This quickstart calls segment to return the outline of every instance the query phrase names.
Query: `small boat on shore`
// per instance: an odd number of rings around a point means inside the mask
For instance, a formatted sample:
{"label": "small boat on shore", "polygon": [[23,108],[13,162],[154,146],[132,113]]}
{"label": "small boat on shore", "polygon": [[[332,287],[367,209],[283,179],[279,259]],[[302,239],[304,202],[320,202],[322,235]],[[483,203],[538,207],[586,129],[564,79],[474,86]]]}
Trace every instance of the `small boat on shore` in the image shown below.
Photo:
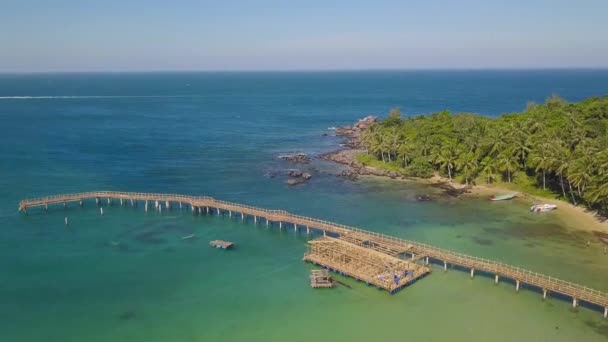
{"label": "small boat on shore", "polygon": [[517,193],[513,193],[511,194],[503,194],[495,195],[491,197],[490,198],[491,201],[498,201],[505,200],[509,200],[517,196]]}
{"label": "small boat on shore", "polygon": [[557,208],[557,205],[553,204],[537,204],[530,207],[530,209],[531,212],[544,212],[553,210]]}

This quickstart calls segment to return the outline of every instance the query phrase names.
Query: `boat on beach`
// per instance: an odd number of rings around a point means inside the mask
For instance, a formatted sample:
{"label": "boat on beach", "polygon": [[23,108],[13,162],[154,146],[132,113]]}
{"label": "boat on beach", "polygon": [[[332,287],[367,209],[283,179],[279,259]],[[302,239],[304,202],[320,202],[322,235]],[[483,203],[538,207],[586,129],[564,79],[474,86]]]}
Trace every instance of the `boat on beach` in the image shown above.
{"label": "boat on beach", "polygon": [[498,201],[505,200],[509,200],[517,196],[517,193],[513,193],[511,194],[503,194],[495,195],[491,197],[490,198],[491,201]]}
{"label": "boat on beach", "polygon": [[530,207],[530,209],[531,212],[544,212],[553,210],[557,208],[557,205],[553,204],[537,204]]}

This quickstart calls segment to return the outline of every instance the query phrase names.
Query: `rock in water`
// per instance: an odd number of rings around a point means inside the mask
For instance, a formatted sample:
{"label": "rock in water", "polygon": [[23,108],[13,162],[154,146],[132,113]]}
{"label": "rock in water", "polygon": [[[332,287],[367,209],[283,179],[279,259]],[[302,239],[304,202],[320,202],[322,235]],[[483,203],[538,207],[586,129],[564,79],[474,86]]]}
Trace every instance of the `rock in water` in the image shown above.
{"label": "rock in water", "polygon": [[296,178],[291,178],[287,180],[287,184],[291,186],[292,186],[304,183],[306,182],[306,180],[300,177]]}
{"label": "rock in water", "polygon": [[302,173],[301,177],[306,180],[310,180],[312,177],[313,176],[309,173],[305,173],[307,172],[303,173]]}
{"label": "rock in water", "polygon": [[294,170],[289,170],[288,172],[288,176],[295,177],[300,177],[304,174],[303,173],[301,170],[297,170],[298,169]]}
{"label": "rock in water", "polygon": [[282,155],[277,158],[284,160],[295,163],[299,163],[308,164],[311,160],[309,156],[303,153],[294,153],[296,154]]}

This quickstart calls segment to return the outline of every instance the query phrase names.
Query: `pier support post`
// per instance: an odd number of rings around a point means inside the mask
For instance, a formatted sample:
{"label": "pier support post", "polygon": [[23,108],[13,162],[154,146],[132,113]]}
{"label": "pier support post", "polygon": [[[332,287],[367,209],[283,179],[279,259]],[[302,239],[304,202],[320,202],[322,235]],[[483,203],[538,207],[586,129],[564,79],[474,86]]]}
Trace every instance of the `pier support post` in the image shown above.
{"label": "pier support post", "polygon": [[604,312],[603,316],[604,318],[608,318],[608,307],[606,307],[604,308]]}
{"label": "pier support post", "polygon": [[471,278],[474,278],[474,272],[475,272],[474,268],[471,268],[470,275]]}
{"label": "pier support post", "polygon": [[99,197],[95,197],[96,205],[99,205],[100,201]]}
{"label": "pier support post", "polygon": [[64,209],[67,208],[67,202],[62,203],[64,204]]}
{"label": "pier support post", "polygon": [[520,281],[518,280],[516,280],[516,291],[519,291],[520,287]]}
{"label": "pier support post", "polygon": [[123,199],[121,198],[119,199],[120,205],[121,206],[123,206]]}
{"label": "pier support post", "polygon": [[102,217],[104,213],[103,212],[103,207],[100,207],[100,214]]}
{"label": "pier support post", "polygon": [[80,207],[84,206],[83,205],[83,200],[80,200],[79,203]]}
{"label": "pier support post", "polygon": [[169,201],[166,201],[166,205],[165,208],[167,209],[171,209],[171,205]]}
{"label": "pier support post", "polygon": [[425,259],[425,264],[428,265],[429,263],[429,259],[428,255]]}
{"label": "pier support post", "polygon": [[327,233],[324,229],[323,232],[323,236],[327,236]]}
{"label": "pier support post", "polygon": [[207,209],[205,209],[207,214],[211,213],[210,212],[210,208],[208,206],[204,207]]}
{"label": "pier support post", "polygon": [[309,226],[306,226],[306,234],[309,235],[310,235],[310,230]]}
{"label": "pier support post", "polygon": [[148,202],[146,199],[144,206],[144,211],[147,212],[148,210]]}
{"label": "pier support post", "polygon": [[294,232],[298,233],[296,232],[298,232],[297,226],[298,225],[294,223]]}
{"label": "pier support post", "polygon": [[415,255],[413,252],[411,255],[411,260],[414,260],[415,259]]}
{"label": "pier support post", "polygon": [[159,204],[158,210],[160,214],[161,212],[162,214],[162,204]]}
{"label": "pier support post", "polygon": [[111,205],[111,199],[109,196],[107,199],[107,204],[110,205]]}
{"label": "pier support post", "polygon": [[200,207],[198,207],[198,213],[200,216],[202,212],[202,208]]}
{"label": "pier support post", "polygon": [[495,284],[498,284],[499,278],[499,276],[497,275],[495,275]]}
{"label": "pier support post", "polygon": [[179,204],[179,208],[181,211],[182,207],[182,203],[180,200]]}
{"label": "pier support post", "polygon": [[131,207],[134,207],[134,202],[132,198],[130,200]]}
{"label": "pier support post", "polygon": [[158,209],[159,204],[158,200],[155,200],[155,209]]}
{"label": "pier support post", "polygon": [[241,212],[241,219],[244,223],[245,218],[244,215],[245,214]]}
{"label": "pier support post", "polygon": [[229,218],[233,217],[232,216],[232,213],[230,209],[229,211]]}
{"label": "pier support post", "polygon": [[281,231],[282,228],[282,221],[279,221],[279,227]]}
{"label": "pier support post", "polygon": [[254,224],[258,225],[257,224],[257,216],[254,215]]}
{"label": "pier support post", "polygon": [[573,308],[576,308],[578,304],[578,300],[575,298],[573,298],[573,300],[572,304]]}
{"label": "pier support post", "polygon": [[68,219],[66,215],[65,220],[65,225],[68,226]]}
{"label": "pier support post", "polygon": [[[45,211],[48,211],[48,203],[45,203],[45,209],[44,207]],[[27,211],[25,209],[24,207],[24,211]]]}
{"label": "pier support post", "polygon": [[543,289],[543,300],[546,299],[547,295],[547,289]]}
{"label": "pier support post", "polygon": [[447,271],[447,263],[448,262],[444,261],[444,272]]}
{"label": "pier support post", "polygon": [[269,223],[270,225],[268,218],[266,218],[266,226],[269,227]]}

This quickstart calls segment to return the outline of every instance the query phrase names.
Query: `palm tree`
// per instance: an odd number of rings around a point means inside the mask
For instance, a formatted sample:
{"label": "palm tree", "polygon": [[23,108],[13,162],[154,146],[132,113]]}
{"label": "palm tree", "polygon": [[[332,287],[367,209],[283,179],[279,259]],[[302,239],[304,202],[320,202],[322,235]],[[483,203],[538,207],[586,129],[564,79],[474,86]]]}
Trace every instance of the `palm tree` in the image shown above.
{"label": "palm tree", "polygon": [[477,170],[478,166],[478,160],[473,152],[469,152],[465,153],[462,153],[457,160],[456,163],[458,170],[462,171],[465,178],[465,182],[468,186],[469,182],[469,178],[472,178]]}
{"label": "palm tree", "polygon": [[[553,148],[549,150],[554,169],[558,174],[560,178],[560,183],[562,191],[563,197],[567,198],[565,191],[564,184],[564,176],[567,176],[571,165],[571,151],[567,148],[560,145],[558,140],[551,143]],[[576,204],[573,194],[571,194],[573,202]]]}
{"label": "palm tree", "polygon": [[429,152],[432,147],[431,139],[430,136],[425,134],[417,139],[418,145],[418,146],[421,150],[423,156],[428,157]]}
{"label": "palm tree", "polygon": [[599,181],[595,184],[589,188],[587,199],[591,204],[601,203],[602,202],[605,206],[608,199],[608,177],[605,177]]}
{"label": "palm tree", "polygon": [[408,166],[408,162],[410,161],[414,151],[413,146],[410,145],[404,140],[403,139],[398,148],[398,154],[403,160],[403,166],[406,167]]}
{"label": "palm tree", "polygon": [[496,129],[487,136],[485,140],[485,144],[487,145],[489,150],[488,154],[492,156],[496,156],[502,152],[507,146],[507,141],[508,139],[506,135],[498,129]]}
{"label": "palm tree", "polygon": [[518,162],[517,158],[514,154],[514,151],[511,149],[507,149],[502,152],[498,157],[498,163],[499,167],[502,172],[506,172],[508,177],[508,182],[511,183],[512,174],[517,168]]}
{"label": "palm tree", "polygon": [[482,174],[483,173],[486,177],[488,185],[489,184],[496,174],[497,169],[496,160],[488,156],[487,156],[481,161],[480,165]]}
{"label": "palm tree", "polygon": [[526,158],[530,151],[530,147],[529,134],[526,127],[522,124],[518,124],[516,125],[512,125],[509,134],[511,141],[511,146],[514,147],[514,154],[518,159],[525,170],[526,166]]}
{"label": "palm tree", "polygon": [[587,185],[591,183],[593,176],[594,168],[594,164],[593,155],[584,154],[573,162],[572,168],[570,174],[568,178],[571,184],[578,188],[579,196],[583,195]]}
{"label": "palm tree", "polygon": [[452,171],[455,167],[455,163],[458,156],[458,152],[456,146],[453,144],[448,144],[447,146],[437,151],[434,157],[434,162],[440,166],[440,168],[445,168],[448,172],[449,180],[452,181]]}
{"label": "palm tree", "polygon": [[546,172],[550,169],[553,164],[553,160],[549,150],[551,146],[547,143],[540,145],[530,156],[531,163],[536,166],[535,171],[537,172],[542,171],[543,183],[543,190],[546,190]]}

